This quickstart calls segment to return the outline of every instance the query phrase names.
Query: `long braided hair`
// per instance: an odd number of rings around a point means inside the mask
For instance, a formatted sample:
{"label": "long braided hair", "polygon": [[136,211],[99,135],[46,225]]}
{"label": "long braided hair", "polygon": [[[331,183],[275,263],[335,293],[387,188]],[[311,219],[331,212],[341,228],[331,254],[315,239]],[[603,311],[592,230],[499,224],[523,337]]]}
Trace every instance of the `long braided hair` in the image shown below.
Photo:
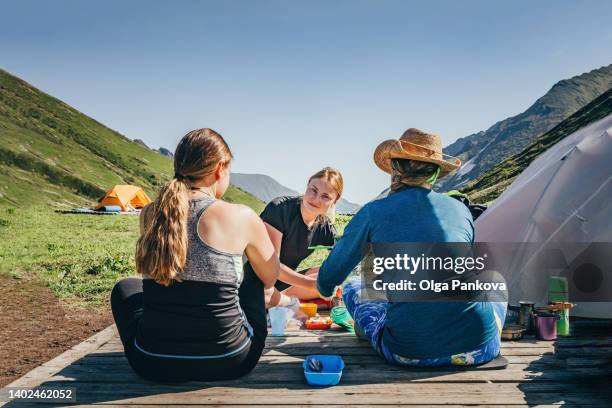
{"label": "long braided hair", "polygon": [[144,209],[144,230],[137,242],[135,259],[137,272],[151,277],[158,283],[168,287],[173,281],[180,281],[180,275],[186,262],[188,240],[187,233],[187,222],[189,207],[189,198],[190,184],[214,172],[220,162],[226,165],[233,157],[229,148],[222,136],[212,129],[204,128],[189,132],[181,140],[176,149],[174,159],[175,176],[161,188],[155,201]]}

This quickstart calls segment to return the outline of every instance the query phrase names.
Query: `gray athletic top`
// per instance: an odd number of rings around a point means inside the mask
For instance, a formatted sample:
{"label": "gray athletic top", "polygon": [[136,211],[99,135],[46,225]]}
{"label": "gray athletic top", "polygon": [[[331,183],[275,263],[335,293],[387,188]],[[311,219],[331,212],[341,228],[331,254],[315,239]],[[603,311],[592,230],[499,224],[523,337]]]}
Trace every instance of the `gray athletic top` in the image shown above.
{"label": "gray athletic top", "polygon": [[200,219],[209,206],[213,204],[216,200],[206,196],[205,197],[191,200],[188,218],[188,242],[187,261],[181,276],[183,280],[187,280],[235,285],[238,287],[242,281],[243,267],[241,253],[229,253],[217,250],[208,245],[198,232],[198,225]]}

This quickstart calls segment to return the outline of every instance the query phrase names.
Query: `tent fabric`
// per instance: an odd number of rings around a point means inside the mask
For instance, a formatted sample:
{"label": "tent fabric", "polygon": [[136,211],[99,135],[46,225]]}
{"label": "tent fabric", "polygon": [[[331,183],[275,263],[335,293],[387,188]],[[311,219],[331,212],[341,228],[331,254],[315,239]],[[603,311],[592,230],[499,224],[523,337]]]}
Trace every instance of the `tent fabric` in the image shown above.
{"label": "tent fabric", "polygon": [[105,195],[98,202],[95,209],[99,209],[104,206],[111,206],[115,205],[121,207],[121,211],[127,211],[130,206],[137,209],[142,208],[152,201],[142,188],[130,185],[115,185],[114,187],[107,191]]}
{"label": "tent fabric", "polygon": [[[531,163],[475,223],[477,242],[530,242],[543,247],[550,244],[575,243],[612,242],[612,114],[571,134],[550,148]],[[521,300],[530,300],[546,304],[546,289],[548,275],[531,274],[527,276],[521,272],[521,264],[512,266],[512,272],[504,273],[508,283],[510,302],[514,304]],[[584,302],[573,309],[572,314],[583,317],[612,318],[612,302]],[[569,265],[579,254],[564,253]],[[605,279],[612,280],[611,271],[607,269]]]}

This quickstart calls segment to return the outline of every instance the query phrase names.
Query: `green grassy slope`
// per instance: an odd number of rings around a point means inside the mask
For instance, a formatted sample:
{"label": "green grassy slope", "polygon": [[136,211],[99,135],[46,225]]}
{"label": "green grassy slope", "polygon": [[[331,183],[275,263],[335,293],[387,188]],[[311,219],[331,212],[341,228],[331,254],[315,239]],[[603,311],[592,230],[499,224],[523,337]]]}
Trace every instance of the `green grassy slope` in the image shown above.
{"label": "green grassy slope", "polygon": [[549,148],[567,136],[573,133],[581,128],[605,117],[612,113],[612,88],[611,88],[587,105],[549,131],[540,136],[520,152],[498,164],[465,187],[461,191],[469,195],[473,201],[484,203],[489,202],[497,198],[532,161]]}
{"label": "green grassy slope", "polygon": [[222,198],[226,201],[234,203],[239,203],[244,204],[252,208],[258,215],[262,212],[266,204],[252,195],[232,185],[230,186]]}
{"label": "green grassy slope", "polygon": [[[142,187],[153,197],[161,185],[168,180],[172,173],[172,164],[169,159],[131,140],[5,71],[0,70],[0,205],[25,206],[42,203],[60,207],[90,204],[100,197],[106,190],[116,184],[134,184]],[[264,204],[252,196],[231,186],[225,197],[228,201],[247,204],[259,212]]]}

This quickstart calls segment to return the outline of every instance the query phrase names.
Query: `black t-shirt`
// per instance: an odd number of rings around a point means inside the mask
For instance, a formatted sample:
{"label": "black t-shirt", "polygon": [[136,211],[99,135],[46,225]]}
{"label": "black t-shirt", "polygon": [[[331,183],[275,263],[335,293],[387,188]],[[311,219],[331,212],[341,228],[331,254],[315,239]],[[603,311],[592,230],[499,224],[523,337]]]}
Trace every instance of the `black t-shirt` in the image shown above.
{"label": "black t-shirt", "polygon": [[[321,223],[317,222],[309,229],[304,222],[300,211],[301,197],[282,196],[274,199],[267,205],[260,216],[262,220],[277,229],[283,234],[282,239],[280,255],[280,262],[294,270],[298,267],[298,265],[314,251],[307,247],[321,245],[329,246],[334,245],[337,232],[333,224],[327,219]],[[278,290],[283,290],[291,286],[281,281],[277,281],[275,285]],[[306,271],[299,271],[303,273]]]}

